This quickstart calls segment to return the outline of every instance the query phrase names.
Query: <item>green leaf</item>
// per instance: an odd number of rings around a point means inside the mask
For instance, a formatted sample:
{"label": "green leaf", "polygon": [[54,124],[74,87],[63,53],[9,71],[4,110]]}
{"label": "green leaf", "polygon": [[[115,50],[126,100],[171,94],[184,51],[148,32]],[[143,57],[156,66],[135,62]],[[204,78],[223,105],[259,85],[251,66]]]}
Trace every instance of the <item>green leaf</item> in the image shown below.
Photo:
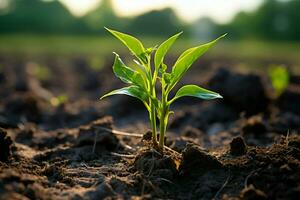
{"label": "green leaf", "polygon": [[143,88],[144,88],[144,81],[142,76],[138,71],[134,71],[134,70],[126,66],[120,58],[118,54],[115,53],[115,59],[113,67],[114,74],[124,82],[126,83],[133,84],[134,84]]}
{"label": "green leaf", "polygon": [[143,65],[138,61],[134,59],[133,61],[137,64],[138,71],[145,76],[146,80],[147,79],[149,78],[149,74],[148,74],[147,70],[144,65]]}
{"label": "green leaf", "polygon": [[197,48],[198,47],[194,47],[189,49],[188,49],[181,54],[177,60],[179,61],[179,60],[189,53]]}
{"label": "green leaf", "polygon": [[157,70],[161,64],[162,63],[165,56],[168,51],[172,45],[176,40],[178,37],[178,36],[182,34],[182,32],[180,32],[173,36],[168,39],[159,46],[155,54],[154,63]]}
{"label": "green leaf", "polygon": [[106,97],[118,94],[121,94],[131,96],[139,99],[143,102],[146,103],[148,99],[148,96],[146,92],[145,92],[140,88],[136,86],[128,86],[130,87],[125,87],[120,89],[114,90],[102,96],[100,99],[106,98]]}
{"label": "green leaf", "polygon": [[175,96],[170,102],[171,103],[178,99],[179,98],[186,96],[196,97],[199,98],[207,100],[218,98],[224,98],[219,94],[217,93],[203,88],[195,85],[186,85],[182,87],[177,91],[177,92]]}
{"label": "green leaf", "polygon": [[144,61],[146,61],[145,53],[145,49],[141,42],[136,38],[130,35],[126,34],[113,30],[109,29],[105,27],[106,30],[108,31],[123,43],[134,55]]}
{"label": "green leaf", "polygon": [[213,41],[206,44],[191,48],[182,53],[182,54],[175,63],[171,73],[172,76],[169,88],[170,91],[182,77],[184,74],[197,59],[202,55],[209,49],[219,40],[224,37],[225,37],[226,34],[223,35]]}

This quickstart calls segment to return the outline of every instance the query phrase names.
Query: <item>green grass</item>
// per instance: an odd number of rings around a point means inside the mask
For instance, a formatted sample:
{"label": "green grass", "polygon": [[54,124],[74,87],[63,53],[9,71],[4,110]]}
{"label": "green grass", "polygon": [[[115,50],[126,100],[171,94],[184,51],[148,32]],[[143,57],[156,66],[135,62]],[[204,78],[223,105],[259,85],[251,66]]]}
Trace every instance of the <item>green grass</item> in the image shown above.
{"label": "green grass", "polygon": [[[14,35],[0,35],[0,53],[9,54],[13,54],[40,55],[95,55],[102,56],[112,52],[117,51],[125,52],[128,50],[114,38],[108,37],[86,36],[55,36],[27,35],[21,35],[16,34]],[[158,45],[163,39],[155,38],[142,38],[143,42],[147,45],[148,44],[153,44],[154,40]],[[182,45],[185,43],[184,42],[178,43]]]}
{"label": "green grass", "polygon": [[73,36],[52,36],[30,35],[0,35],[0,52],[7,54],[14,54],[39,55],[75,55],[79,54],[90,55],[96,54],[99,55],[103,55],[115,49],[116,43],[109,39],[92,36],[91,37]]}
{"label": "green grass", "polygon": [[[105,56],[114,51],[121,53],[126,52],[126,48],[120,44],[114,38],[91,36],[49,36],[21,34],[12,34],[8,35],[0,35],[0,54],[39,56],[49,55],[66,56],[80,55],[93,56]],[[300,65],[300,58],[299,54],[300,50],[300,43],[286,42],[276,42],[254,41],[256,40],[238,42],[234,41],[230,42],[230,34],[225,40],[215,47],[208,53],[207,57],[223,57],[233,59],[242,62],[255,61],[264,60],[262,61],[286,62],[295,65]],[[195,42],[182,39],[171,49],[171,54],[177,55],[183,51],[181,50],[192,46]],[[140,38],[146,44],[159,44],[164,40],[160,38]],[[203,41],[204,43],[208,41]]]}

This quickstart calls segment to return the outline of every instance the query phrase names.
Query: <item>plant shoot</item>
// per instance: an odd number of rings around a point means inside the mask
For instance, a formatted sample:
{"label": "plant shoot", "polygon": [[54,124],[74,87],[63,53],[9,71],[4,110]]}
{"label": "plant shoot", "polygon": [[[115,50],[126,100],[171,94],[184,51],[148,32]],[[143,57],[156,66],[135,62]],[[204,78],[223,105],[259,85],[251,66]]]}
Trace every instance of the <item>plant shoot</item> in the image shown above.
{"label": "plant shoot", "polygon": [[[180,98],[186,96],[195,97],[207,100],[219,98],[223,98],[220,94],[203,88],[196,85],[185,85],[178,90],[173,97],[170,97],[170,93],[175,86],[181,79],[194,62],[223,37],[226,35],[224,35],[208,43],[188,49],[181,54],[171,69],[164,62],[164,58],[171,46],[182,33],[182,32],[176,34],[168,39],[159,46],[157,47],[145,48],[141,42],[133,36],[106,28],[109,32],[117,38],[128,48],[135,58],[134,61],[137,65],[137,68],[128,67],[121,59],[118,54],[115,53],[115,58],[113,66],[113,72],[119,79],[130,86],[115,90],[102,96],[101,99],[116,94],[122,94],[131,96],[140,99],[143,103],[148,111],[152,132],[152,138],[153,146],[162,151],[164,146],[164,142],[169,116],[172,112],[170,109],[171,104]],[[157,141],[157,117],[159,122],[159,141]],[[160,86],[160,90],[155,87]],[[157,91],[162,91],[158,95]]]}

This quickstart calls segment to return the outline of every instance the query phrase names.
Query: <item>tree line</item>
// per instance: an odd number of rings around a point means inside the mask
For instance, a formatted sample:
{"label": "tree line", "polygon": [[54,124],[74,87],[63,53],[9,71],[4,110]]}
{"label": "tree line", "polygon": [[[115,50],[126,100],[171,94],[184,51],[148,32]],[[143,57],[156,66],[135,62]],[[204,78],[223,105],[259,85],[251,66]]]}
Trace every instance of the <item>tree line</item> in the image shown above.
{"label": "tree line", "polygon": [[119,17],[113,9],[110,0],[102,0],[99,6],[82,17],[73,16],[68,9],[56,0],[51,1],[31,0],[9,0],[7,6],[0,9],[0,33],[27,33],[50,34],[95,34],[99,35],[104,33],[103,27],[106,26],[127,32],[131,32],[137,34],[152,36],[168,36],[182,30],[191,37],[209,36],[214,37],[226,32],[230,34],[232,39],[258,38],[272,40],[300,40],[300,28],[299,24],[300,18],[300,0],[288,0],[284,1],[272,0],[265,0],[261,6],[256,10],[252,12],[240,12],[228,24],[219,24],[208,18],[203,18],[189,24],[185,23],[179,19],[171,8],[167,8],[162,10],[154,10],[135,17]]}

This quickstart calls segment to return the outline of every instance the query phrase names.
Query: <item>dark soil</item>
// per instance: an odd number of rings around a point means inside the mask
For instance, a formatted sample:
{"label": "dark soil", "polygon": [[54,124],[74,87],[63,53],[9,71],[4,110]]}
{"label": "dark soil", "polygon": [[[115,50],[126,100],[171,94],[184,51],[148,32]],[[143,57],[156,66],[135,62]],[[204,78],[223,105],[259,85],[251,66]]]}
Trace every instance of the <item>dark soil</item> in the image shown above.
{"label": "dark soil", "polygon": [[245,143],[243,138],[239,136],[234,138],[233,138],[231,142],[230,143],[230,152],[232,155],[236,155],[237,156],[245,154],[247,150],[247,147]]}
{"label": "dark soil", "polygon": [[8,160],[11,155],[11,149],[12,141],[10,137],[6,135],[8,134],[7,133],[4,129],[0,128],[0,146],[1,148],[0,161],[4,161],[2,162],[8,161]]}
{"label": "dark soil", "polygon": [[[194,67],[182,82],[200,84],[220,92],[224,96],[224,100],[202,101],[191,98],[182,98],[173,107],[175,114],[171,116],[166,142],[167,146],[162,154],[149,146],[148,118],[142,104],[138,101],[129,97],[117,96],[101,101],[97,99],[105,92],[122,86],[120,82],[115,78],[109,65],[99,71],[92,70],[83,56],[64,60],[57,58],[45,58],[34,61],[49,67],[52,75],[45,80],[31,74],[32,60],[28,58],[17,59],[3,55],[0,60],[3,69],[0,74],[0,200],[17,199],[71,199],[75,200],[86,199],[254,199],[299,199],[300,189],[300,105],[298,101],[300,94],[299,74],[292,74],[290,86],[279,96],[275,98],[269,90],[270,86],[266,80],[266,75],[262,72],[251,73],[237,72],[233,66],[231,70],[218,67],[207,59],[203,68]],[[62,94],[68,95],[67,101],[55,105],[52,100]],[[121,134],[116,130],[135,133],[131,136]],[[224,66],[228,61],[221,61],[217,66]],[[112,59],[105,62],[112,63]]]}

